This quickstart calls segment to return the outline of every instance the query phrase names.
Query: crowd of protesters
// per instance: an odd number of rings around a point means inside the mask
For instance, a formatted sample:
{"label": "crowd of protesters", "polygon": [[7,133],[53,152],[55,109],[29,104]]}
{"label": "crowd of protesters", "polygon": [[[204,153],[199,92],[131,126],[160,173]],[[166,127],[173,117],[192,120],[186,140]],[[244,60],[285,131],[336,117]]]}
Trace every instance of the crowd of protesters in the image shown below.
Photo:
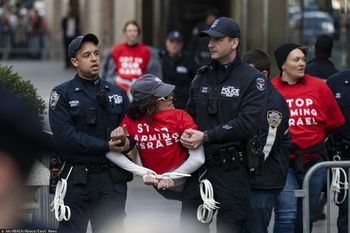
{"label": "crowd of protesters", "polygon": [[13,58],[20,58],[39,59],[45,56],[46,48],[47,23],[45,19],[39,11],[33,8],[20,7],[8,5],[4,5],[0,10],[0,58],[4,59]]}

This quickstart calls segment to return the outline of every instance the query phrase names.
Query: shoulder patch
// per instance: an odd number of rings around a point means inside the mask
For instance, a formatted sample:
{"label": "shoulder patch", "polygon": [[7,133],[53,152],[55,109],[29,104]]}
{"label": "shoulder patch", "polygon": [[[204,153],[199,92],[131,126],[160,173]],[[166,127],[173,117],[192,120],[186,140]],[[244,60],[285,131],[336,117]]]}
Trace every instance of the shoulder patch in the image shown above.
{"label": "shoulder patch", "polygon": [[283,114],[280,112],[276,110],[270,110],[268,111],[267,112],[267,121],[269,126],[273,128],[277,128],[280,124],[281,123]]}
{"label": "shoulder patch", "polygon": [[264,78],[260,78],[260,77],[256,79],[256,86],[259,91],[264,91],[266,88],[266,82]]}
{"label": "shoulder patch", "polygon": [[56,106],[56,104],[57,104],[60,97],[60,96],[56,91],[52,91],[50,95],[49,104],[51,109],[54,110]]}

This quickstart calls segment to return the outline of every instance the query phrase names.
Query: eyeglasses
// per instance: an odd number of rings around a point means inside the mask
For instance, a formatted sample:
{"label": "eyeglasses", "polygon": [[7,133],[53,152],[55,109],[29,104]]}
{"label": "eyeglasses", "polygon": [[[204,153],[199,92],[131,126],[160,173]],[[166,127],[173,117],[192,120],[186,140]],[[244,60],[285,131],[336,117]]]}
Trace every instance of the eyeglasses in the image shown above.
{"label": "eyeglasses", "polygon": [[161,97],[156,100],[159,101],[165,101],[166,102],[171,100],[174,99],[175,95],[176,94],[172,93],[171,94],[165,97]]}

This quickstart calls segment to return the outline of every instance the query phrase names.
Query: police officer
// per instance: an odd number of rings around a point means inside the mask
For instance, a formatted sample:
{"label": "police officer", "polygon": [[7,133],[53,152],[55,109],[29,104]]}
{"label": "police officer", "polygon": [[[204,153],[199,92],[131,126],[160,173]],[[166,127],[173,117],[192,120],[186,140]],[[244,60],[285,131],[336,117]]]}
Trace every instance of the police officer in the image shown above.
{"label": "police officer", "polygon": [[[334,142],[332,145],[334,152],[338,152],[340,156],[341,160],[350,160],[350,110],[349,106],[350,100],[350,70],[344,70],[333,75],[326,81],[332,91],[342,113],[345,119],[345,124],[338,128],[334,130],[331,134],[332,141]],[[337,222],[338,233],[343,233],[348,232],[348,195],[344,202],[339,205],[339,212]]]}
{"label": "police officer", "polygon": [[69,46],[68,53],[72,64],[78,72],[73,79],[54,88],[51,93],[50,100],[49,119],[55,142],[58,147],[62,149],[59,153],[64,162],[64,169],[61,176],[68,179],[67,193],[64,199],[65,205],[70,206],[71,216],[69,220],[60,222],[59,227],[59,232],[86,232],[89,219],[93,230],[95,232],[106,226],[109,221],[122,221],[125,215],[125,205],[127,188],[126,181],[131,179],[130,174],[113,165],[105,156],[106,152],[112,149],[119,152],[127,150],[130,145],[129,138],[122,143],[118,139],[114,143],[110,142],[110,132],[118,126],[124,114],[129,101],[125,91],[99,78],[100,59],[98,45],[98,38],[92,34],[75,37]]}
{"label": "police officer", "polygon": [[195,148],[202,144],[204,144],[206,160],[205,164],[206,172],[201,169],[190,177],[184,189],[181,218],[184,232],[209,232],[208,225],[196,222],[197,207],[202,203],[198,190],[199,179],[204,177],[212,183],[215,200],[220,203],[217,218],[217,231],[221,233],[231,232],[241,232],[249,209],[249,195],[250,185],[249,170],[246,163],[248,156],[258,151],[258,148],[252,148],[258,143],[253,140],[258,133],[267,104],[266,79],[261,73],[241,60],[240,56],[237,51],[240,35],[240,28],[237,22],[230,18],[220,16],[211,26],[208,30],[203,31],[200,35],[210,37],[208,45],[212,60],[210,64],[200,69],[191,85],[190,94],[187,110],[198,125],[199,130],[190,129],[185,131],[181,137],[181,141],[186,148]]}
{"label": "police officer", "polygon": [[192,36],[189,45],[189,50],[194,56],[197,62],[200,66],[207,65],[210,61],[210,53],[207,45],[208,45],[209,40],[205,37],[201,37],[199,34],[200,32],[208,29],[213,22],[217,19],[218,15],[218,9],[214,8],[210,8],[206,12],[205,20],[204,20],[196,24],[192,31]]}
{"label": "police officer", "polygon": [[[289,111],[288,106],[285,100],[274,87],[269,80],[267,86],[268,100],[264,123],[263,123],[260,134],[260,141],[263,148],[264,160],[254,172],[251,179],[250,208],[248,217],[244,227],[244,233],[267,233],[272,211],[277,200],[278,195],[283,188],[286,180],[289,164],[289,158],[291,142],[291,138],[288,129]],[[268,55],[263,51],[258,49],[254,49],[247,52],[242,56],[242,60],[253,66],[268,78],[270,71],[270,63]]]}
{"label": "police officer", "polygon": [[178,31],[173,31],[168,34],[165,43],[165,49],[163,49],[159,52],[159,56],[160,62],[162,66],[163,77],[163,81],[167,83],[172,84],[176,86],[175,91],[174,89],[175,98],[173,102],[176,108],[181,109],[185,109],[188,97],[188,92],[191,82],[195,75],[198,65],[192,55],[183,49],[183,38],[182,34]]}

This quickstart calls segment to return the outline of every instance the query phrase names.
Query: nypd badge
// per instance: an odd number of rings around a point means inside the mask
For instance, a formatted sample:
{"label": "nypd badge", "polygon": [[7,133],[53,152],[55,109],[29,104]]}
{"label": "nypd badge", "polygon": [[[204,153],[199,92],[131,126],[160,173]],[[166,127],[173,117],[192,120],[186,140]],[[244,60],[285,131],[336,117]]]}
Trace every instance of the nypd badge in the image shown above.
{"label": "nypd badge", "polygon": [[52,91],[50,95],[50,99],[49,104],[51,109],[54,110],[56,105],[58,102],[60,96],[56,91]]}
{"label": "nypd badge", "polygon": [[266,87],[266,84],[265,79],[259,77],[259,78],[256,79],[256,86],[259,91],[264,91]]}
{"label": "nypd badge", "polygon": [[281,123],[283,114],[280,112],[275,110],[271,110],[267,112],[267,121],[270,127],[275,128],[277,128],[280,124]]}
{"label": "nypd badge", "polygon": [[211,28],[216,28],[219,24],[221,20],[220,19],[216,19],[211,26]]}

